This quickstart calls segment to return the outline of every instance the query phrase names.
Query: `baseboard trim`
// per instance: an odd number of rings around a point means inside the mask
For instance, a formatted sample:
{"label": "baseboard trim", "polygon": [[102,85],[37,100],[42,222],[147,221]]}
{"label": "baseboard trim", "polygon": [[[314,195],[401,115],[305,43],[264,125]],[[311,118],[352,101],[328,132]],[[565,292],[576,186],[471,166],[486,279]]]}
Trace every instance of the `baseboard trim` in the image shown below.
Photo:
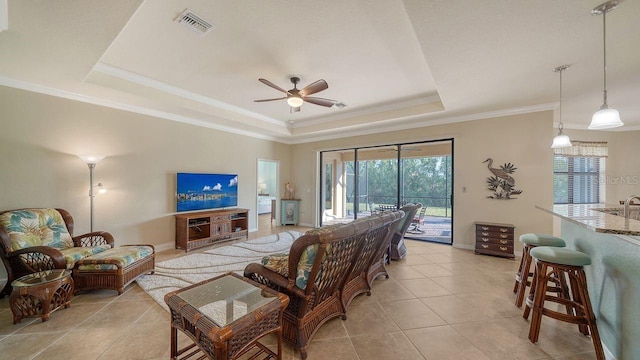
{"label": "baseboard trim", "polygon": [[451,245],[455,248],[457,248],[467,250],[475,250],[475,245],[459,244],[454,243],[454,244]]}
{"label": "baseboard trim", "polygon": [[174,250],[175,248],[175,242],[171,241],[173,242],[167,242],[162,244],[156,245],[154,245],[156,253],[157,252],[170,250]]}

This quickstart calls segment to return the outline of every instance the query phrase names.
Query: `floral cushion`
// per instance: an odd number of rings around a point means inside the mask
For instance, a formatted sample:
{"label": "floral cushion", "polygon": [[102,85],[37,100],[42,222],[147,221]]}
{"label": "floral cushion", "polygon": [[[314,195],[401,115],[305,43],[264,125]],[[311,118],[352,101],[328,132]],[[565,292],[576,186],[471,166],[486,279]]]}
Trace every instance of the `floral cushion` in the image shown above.
{"label": "floral cushion", "polygon": [[[296,278],[296,285],[300,288],[304,289],[306,287],[313,265],[315,261],[319,246],[319,244],[314,244],[308,246],[302,253],[298,263]],[[329,245],[326,250],[329,251]]]}
{"label": "floral cushion", "polygon": [[347,224],[340,223],[336,223],[338,224],[329,225],[318,228],[315,228],[307,231],[306,234],[314,235],[315,234],[320,234],[329,233],[337,229],[346,225]]}
{"label": "floral cushion", "polygon": [[261,259],[261,264],[267,268],[285,277],[288,277],[288,254],[280,253],[276,253],[278,254],[273,254],[266,256]]}
{"label": "floral cushion", "polygon": [[76,247],[60,250],[63,255],[65,259],[67,269],[72,269],[77,261],[85,258],[105,251],[112,248],[108,245],[99,245],[101,246],[87,247]]}
{"label": "floral cushion", "polygon": [[[306,287],[310,273],[314,263],[319,246],[319,244],[314,244],[308,246],[301,254],[298,264],[296,276],[296,286],[302,289]],[[288,260],[289,254],[278,253],[263,257],[261,260],[261,264],[267,268],[278,273],[284,277],[288,277]],[[338,223],[313,229],[306,232],[308,235],[329,233],[345,225],[345,224]],[[330,251],[330,246],[327,246],[326,252]]]}
{"label": "floral cushion", "polygon": [[140,245],[136,246],[124,246],[107,250],[78,261],[78,270],[117,270],[117,265],[110,263],[102,263],[107,260],[111,262],[115,261],[124,268],[125,267],[137,261],[145,258],[153,254],[153,248],[149,246]]}
{"label": "floral cushion", "polygon": [[61,214],[55,209],[50,208],[48,209],[26,209],[7,212],[0,215],[0,222],[6,229],[10,237],[13,251],[35,246],[48,246],[56,248],[60,250],[74,247],[72,238],[67,229]]}
{"label": "floral cushion", "polygon": [[[296,286],[302,289],[306,287],[310,273],[314,263],[319,246],[319,244],[314,244],[308,246],[302,253],[299,260],[296,275]],[[288,277],[288,264],[289,254],[285,254],[279,253],[266,256],[261,259],[261,264],[267,268],[278,273],[284,277]],[[330,250],[330,245],[328,245],[325,254]]]}

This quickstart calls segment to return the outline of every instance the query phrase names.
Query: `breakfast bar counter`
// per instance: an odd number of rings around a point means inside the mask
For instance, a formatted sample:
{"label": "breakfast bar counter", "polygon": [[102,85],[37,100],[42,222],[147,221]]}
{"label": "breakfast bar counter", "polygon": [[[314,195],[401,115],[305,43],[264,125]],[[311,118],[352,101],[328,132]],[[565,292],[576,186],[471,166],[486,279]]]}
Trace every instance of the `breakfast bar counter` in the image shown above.
{"label": "breakfast bar counter", "polygon": [[630,206],[630,219],[623,218],[623,205],[589,204],[567,204],[565,205],[554,205],[552,209],[536,206],[541,210],[549,212],[566,220],[596,232],[603,233],[625,235],[640,236],[640,206]]}
{"label": "breakfast bar counter", "polygon": [[591,258],[592,264],[585,267],[589,292],[607,359],[640,359],[640,315],[640,219],[640,207],[632,206],[630,210],[630,219],[623,218],[623,205],[587,204],[575,205],[555,205],[551,208],[537,206],[537,208],[558,217],[561,223],[561,236],[569,248],[588,254]]}

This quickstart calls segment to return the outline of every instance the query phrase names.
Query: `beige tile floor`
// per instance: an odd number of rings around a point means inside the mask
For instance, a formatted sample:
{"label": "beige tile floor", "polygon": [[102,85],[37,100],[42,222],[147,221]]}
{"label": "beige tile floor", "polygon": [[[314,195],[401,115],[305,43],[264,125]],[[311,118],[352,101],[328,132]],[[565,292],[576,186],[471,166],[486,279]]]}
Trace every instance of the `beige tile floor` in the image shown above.
{"label": "beige tile floor", "polygon": [[[453,359],[553,359],[578,360],[595,358],[590,338],[582,336],[574,326],[544,317],[539,343],[533,345],[527,338],[529,323],[521,317],[522,311],[513,304],[513,277],[518,265],[517,261],[481,255],[444,245],[408,240],[408,256],[387,266],[390,278],[376,280],[370,297],[363,295],[355,299],[348,310],[346,322],[336,317],[321,327],[308,349],[308,359],[366,360]],[[13,326],[7,297],[0,299],[0,359],[169,359],[169,314],[134,283],[119,297],[112,291],[93,291],[75,295],[70,308],[56,310],[47,323],[36,319],[25,319]],[[282,231],[282,227],[270,226],[268,220],[251,237]],[[158,261],[184,255],[183,251],[174,250],[158,253]],[[285,345],[284,359],[299,359],[301,355]],[[181,335],[180,344],[188,344],[188,339]],[[266,342],[273,344],[273,337]]]}

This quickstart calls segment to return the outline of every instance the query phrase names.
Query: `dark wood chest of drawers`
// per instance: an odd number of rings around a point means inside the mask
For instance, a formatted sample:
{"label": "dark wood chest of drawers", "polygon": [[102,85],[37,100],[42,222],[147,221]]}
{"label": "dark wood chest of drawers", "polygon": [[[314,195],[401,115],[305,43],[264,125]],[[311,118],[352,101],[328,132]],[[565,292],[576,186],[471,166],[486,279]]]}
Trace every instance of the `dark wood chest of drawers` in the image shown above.
{"label": "dark wood chest of drawers", "polygon": [[515,226],[508,224],[481,222],[475,222],[476,230],[476,241],[475,254],[486,254],[514,259],[514,232]]}

